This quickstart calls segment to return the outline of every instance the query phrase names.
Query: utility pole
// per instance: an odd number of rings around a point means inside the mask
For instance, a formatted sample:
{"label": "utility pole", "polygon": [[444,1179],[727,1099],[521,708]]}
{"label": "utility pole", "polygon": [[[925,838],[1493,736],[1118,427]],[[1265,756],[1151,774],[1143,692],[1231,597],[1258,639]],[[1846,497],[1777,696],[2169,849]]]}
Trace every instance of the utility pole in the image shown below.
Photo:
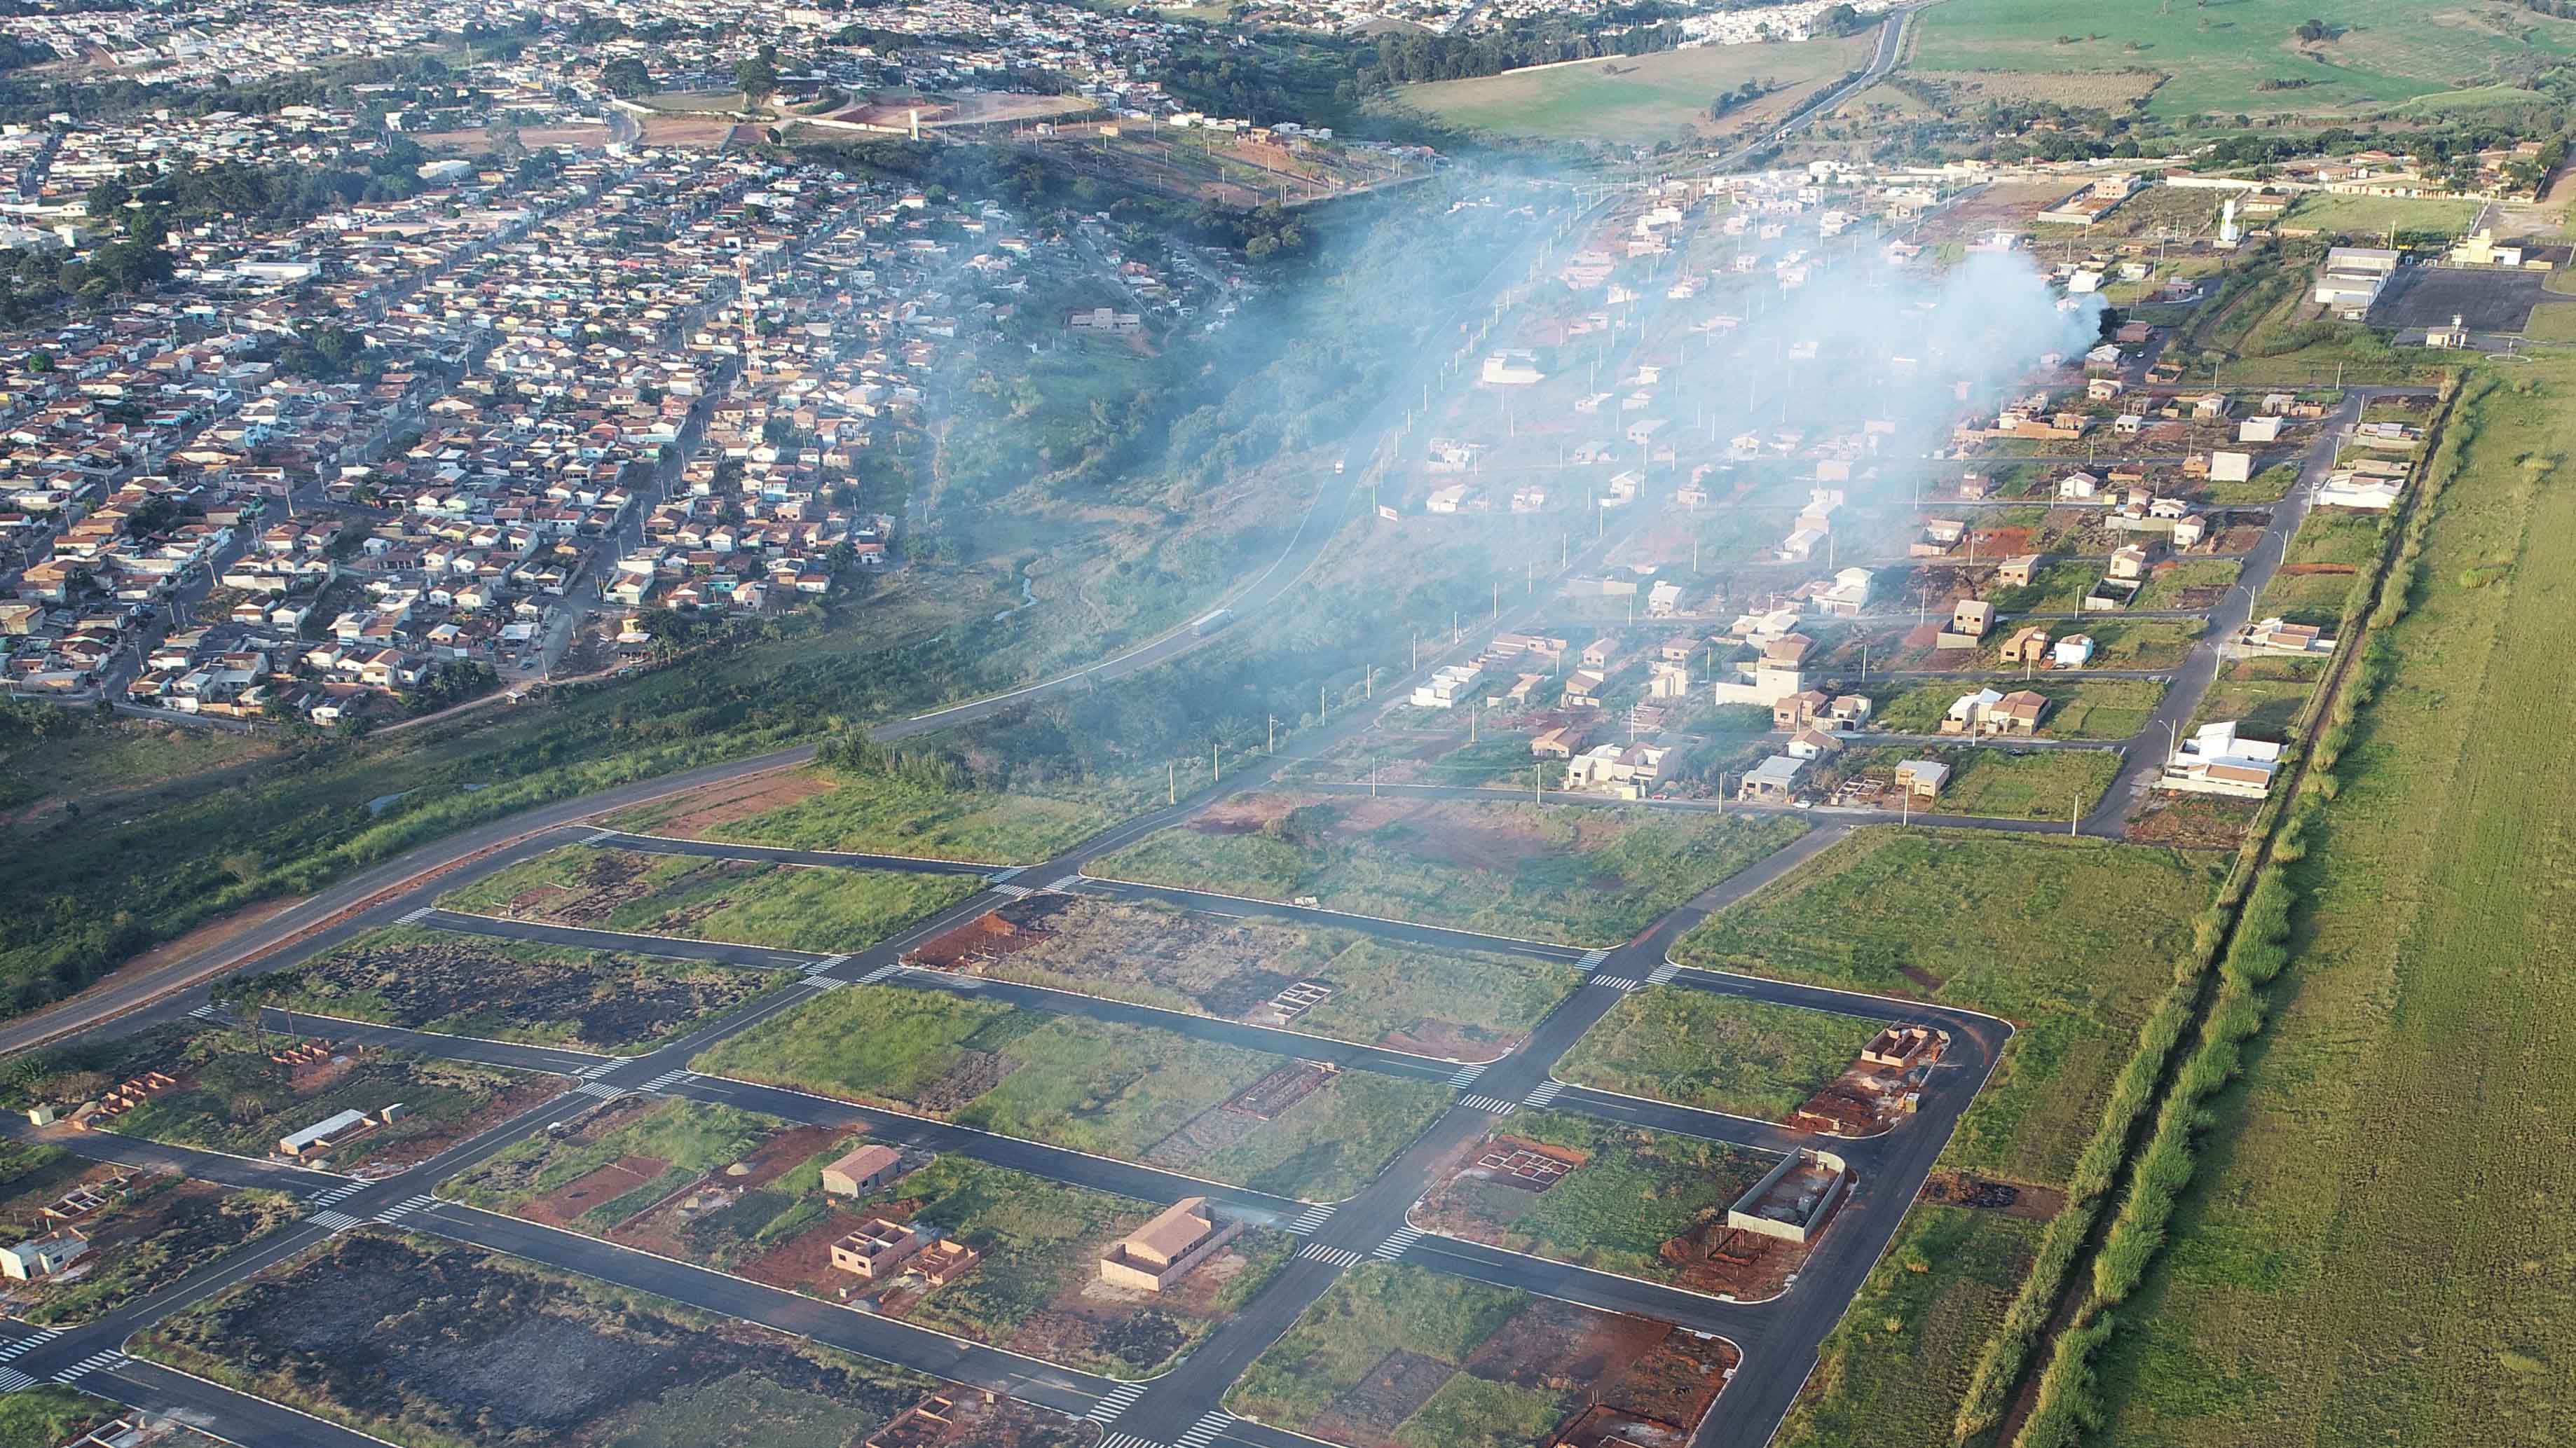
{"label": "utility pole", "polygon": [[1170,763],[1167,785],[1167,804],[1177,805],[1177,765],[1175,761]]}
{"label": "utility pole", "polygon": [[1275,745],[1277,720],[1275,714],[1268,716],[1269,738],[1266,753],[1275,754]]}
{"label": "utility pole", "polygon": [[1221,763],[1220,746],[1212,740],[1211,749],[1213,782],[1221,782]]}
{"label": "utility pole", "polygon": [[1371,757],[1370,770],[1370,795],[1373,799],[1377,797],[1377,759],[1374,752]]}
{"label": "utility pole", "polygon": [[1366,667],[1364,679],[1364,699],[1373,701],[1373,680],[1374,668],[1373,664]]}

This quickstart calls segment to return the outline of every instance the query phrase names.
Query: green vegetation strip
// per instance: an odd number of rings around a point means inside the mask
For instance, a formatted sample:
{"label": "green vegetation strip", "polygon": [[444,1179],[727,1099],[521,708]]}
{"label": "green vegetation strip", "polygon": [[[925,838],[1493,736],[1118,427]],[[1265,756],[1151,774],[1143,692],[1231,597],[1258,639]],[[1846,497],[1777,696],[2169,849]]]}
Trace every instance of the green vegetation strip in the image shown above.
{"label": "green vegetation strip", "polygon": [[591,928],[829,953],[855,952],[976,893],[983,885],[975,876],[781,865],[572,845],[520,863],[446,893],[439,904],[463,912],[536,919]]}
{"label": "green vegetation strip", "polygon": [[1556,1074],[1580,1084],[1755,1119],[1776,1120],[1790,1113],[1852,1066],[1877,1029],[1876,1021],[1726,996],[1682,986],[1664,985],[1629,994],[1584,1036],[1560,1064]]}

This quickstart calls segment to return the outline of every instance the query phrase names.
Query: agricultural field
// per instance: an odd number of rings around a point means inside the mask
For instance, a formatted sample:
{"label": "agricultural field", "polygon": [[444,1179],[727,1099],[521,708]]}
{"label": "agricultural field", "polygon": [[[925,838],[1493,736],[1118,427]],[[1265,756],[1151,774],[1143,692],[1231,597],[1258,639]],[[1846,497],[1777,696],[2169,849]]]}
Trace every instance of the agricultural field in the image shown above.
{"label": "agricultural field", "polygon": [[2117,776],[2121,755],[2109,749],[2067,749],[2017,753],[2008,746],[1885,746],[1853,749],[1832,759],[1822,773],[1811,776],[1822,789],[1839,780],[1871,779],[1890,785],[1875,802],[1891,808],[1897,804],[1892,782],[1897,765],[1906,760],[1928,758],[1947,763],[1952,771],[1938,798],[1913,806],[1924,812],[2001,818],[2063,820],[2092,808]]}
{"label": "agricultural field", "polygon": [[1927,69],[2052,74],[2152,69],[2170,77],[2148,102],[2148,115],[2175,121],[2206,113],[2333,117],[2371,112],[2500,77],[2515,62],[2576,52],[2576,26],[2530,14],[2422,6],[2407,0],[2342,0],[2324,17],[2338,29],[2335,39],[2302,47],[2294,31],[2319,10],[2296,0],[2243,0],[2179,15],[2150,7],[2107,10],[2080,0],[1959,0],[1923,15],[1909,64]]}
{"label": "agricultural field", "polygon": [[609,930],[831,953],[854,952],[979,891],[983,884],[976,876],[812,867],[571,845],[522,862],[446,893],[438,904],[457,911]]}
{"label": "agricultural field", "polygon": [[1530,1111],[1516,1113],[1467,1150],[1413,1211],[1414,1224],[1449,1235],[1610,1272],[1750,1298],[1766,1297],[1799,1254],[1783,1249],[1768,1274],[1757,1261],[1738,1266],[1710,1259],[1705,1247],[1724,1235],[1724,1211],[1778,1161],[1776,1157],[1727,1144],[1622,1125],[1568,1112]]}
{"label": "agricultural field", "polygon": [[791,982],[789,974],[396,925],[379,930],[298,965],[231,984],[236,995],[289,1011],[385,1024],[428,1032],[619,1053],[644,1051],[762,1000]]}
{"label": "agricultural field", "polygon": [[[674,1099],[613,1103],[566,1134],[523,1139],[440,1190],[447,1197],[573,1230],[1084,1369],[1122,1377],[1152,1373],[1198,1342],[1268,1278],[1285,1255],[1284,1239],[1265,1232],[1246,1235],[1166,1294],[1144,1294],[1101,1284],[1096,1265],[1102,1249],[1151,1217],[1159,1207],[954,1157],[907,1151],[901,1177],[867,1198],[835,1198],[822,1189],[822,1168],[865,1142],[829,1128],[807,1127],[718,1105]],[[830,1246],[876,1216],[966,1245],[981,1259],[961,1277],[935,1286],[918,1273],[871,1284],[831,1266]]]}
{"label": "agricultural field", "polygon": [[1186,910],[1157,902],[1042,894],[1011,903],[920,946],[911,958],[926,964],[1058,989],[1461,1060],[1491,1060],[1502,1055],[1582,983],[1583,973],[1564,962],[1506,953],[1432,949],[1347,930]]}
{"label": "agricultural field", "polygon": [[1279,901],[1314,895],[1329,909],[1566,944],[1607,945],[1626,939],[1687,900],[1794,839],[1806,827],[1798,821],[1514,803],[1256,793],[1227,800],[1086,867],[1098,876],[1232,893]]}
{"label": "agricultural field", "polygon": [[1815,1374],[1773,1440],[1781,1448],[1849,1448],[1857,1444],[1949,1442],[1955,1410],[1965,1395],[1972,1369],[2033,1261],[2042,1221],[1995,1211],[1925,1202],[1913,1204],[1904,1227],[1824,1345]]}
{"label": "agricultural field", "polygon": [[93,1243],[88,1255],[59,1274],[34,1281],[0,1284],[0,1309],[24,1322],[65,1327],[94,1320],[302,1217],[302,1205],[281,1192],[239,1192],[166,1174],[97,1164],[45,1145],[0,1145],[0,1225],[12,1243],[44,1235],[62,1223],[43,1214],[44,1207],[78,1201],[71,1224]]}
{"label": "agricultural field", "polygon": [[1444,1448],[1550,1442],[1584,1413],[1607,1413],[1594,1424],[1615,1424],[1622,1413],[1696,1426],[1736,1358],[1726,1344],[1647,1319],[1609,1314],[1397,1263],[1371,1263],[1342,1274],[1290,1331],[1249,1367],[1225,1402],[1231,1412],[1351,1448]]}
{"label": "agricultural field", "polygon": [[[1712,46],[1528,68],[1492,76],[1406,85],[1395,90],[1394,104],[1449,127],[1503,139],[1641,144],[1714,135],[1757,121],[1769,123],[1815,86],[1867,65],[1875,44],[1874,32],[1863,36],[1767,46]],[[1712,121],[1709,108],[1718,95],[1755,80],[1783,87],[1763,100]]]}
{"label": "agricultural field", "polygon": [[[2572,1426],[2564,1325],[2576,1311],[2576,1222],[2553,1205],[2576,1197],[2576,1157],[2533,1144],[2576,1109],[2576,1083],[2548,1063],[2576,1001],[2562,901],[2568,821],[2576,818],[2576,740],[2557,724],[2576,685],[2576,662],[2559,643],[2576,596],[2576,497],[2557,475],[2576,440],[2576,367],[2554,360],[2471,381],[2451,429],[2459,460],[2435,506],[2406,616],[2387,632],[2390,671],[2341,754],[2337,788],[2291,867],[2293,952],[2240,1076],[2210,1102],[2194,1180],[2170,1224],[2164,1255],[2126,1306],[2100,1362],[2105,1442],[2223,1447],[2550,1441]],[[2500,572],[2473,588],[2465,576],[2486,567]]]}
{"label": "agricultural field", "polygon": [[1283,1194],[1328,1201],[1352,1192],[1448,1105],[1449,1092],[1438,1084],[1357,1071],[1340,1071],[1146,1027],[1062,1017],[937,991],[854,984],[739,1034],[696,1060],[698,1070],[874,1103],[996,1132]]}
{"label": "agricultural field", "polygon": [[1572,1083],[1760,1120],[1781,1120],[1851,1068],[1880,1027],[1873,1021],[1728,996],[1677,985],[1662,985],[1631,993],[1589,1030],[1557,1066],[1556,1075]]}
{"label": "agricultural field", "polygon": [[[130,1344],[136,1355],[301,1408],[329,1421],[422,1448],[496,1448],[537,1441],[588,1448],[839,1448],[889,1421],[939,1385],[936,1380],[667,1302],[477,1249],[369,1229],[351,1232],[160,1324]],[[1022,1448],[1067,1448],[1086,1439],[1062,1420],[1017,1415],[982,1441]]]}
{"label": "agricultural field", "polygon": [[820,766],[810,766],[733,780],[604,815],[600,824],[633,833],[809,849],[1002,863],[1044,860],[1114,822],[1117,813],[1104,801],[1028,792],[946,789],[911,778]]}
{"label": "agricultural field", "polygon": [[[2029,689],[2051,700],[2051,706],[2040,722],[2039,737],[2116,741],[2135,735],[2161,700],[2167,686],[2160,680],[2081,680],[2079,675],[2041,673],[2017,683],[1996,679],[1991,686],[1999,690]],[[1894,733],[1935,734],[1952,703],[1961,695],[1977,691],[1975,681],[1937,680],[1918,684],[1888,688],[1870,717],[1873,725]]]}
{"label": "agricultural field", "polygon": [[1963,1119],[1949,1152],[1953,1165],[2027,1184],[2063,1181],[2143,1020],[2192,940],[2192,919],[2213,894],[2222,868],[2217,857],[2069,839],[1884,827],[1861,831],[1733,908],[1712,917],[1677,943],[1673,958],[1687,964],[1935,1001],[2003,1016],[2019,1026],[1992,1079]]}

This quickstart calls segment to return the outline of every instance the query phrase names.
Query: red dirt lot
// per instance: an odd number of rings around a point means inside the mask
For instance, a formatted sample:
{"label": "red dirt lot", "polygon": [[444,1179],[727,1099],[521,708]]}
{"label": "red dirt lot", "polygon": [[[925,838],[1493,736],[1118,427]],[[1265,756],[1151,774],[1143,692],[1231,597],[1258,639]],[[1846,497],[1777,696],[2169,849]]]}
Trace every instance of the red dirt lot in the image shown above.
{"label": "red dirt lot", "polygon": [[[715,827],[789,806],[836,789],[836,782],[816,772],[801,769],[776,771],[711,786],[684,797],[669,813],[651,823],[643,832],[686,839],[697,839]],[[637,814],[641,811],[619,811],[624,815]]]}
{"label": "red dirt lot", "polygon": [[546,1195],[528,1201],[519,1208],[516,1215],[548,1225],[570,1228],[581,1215],[657,1178],[669,1169],[669,1163],[648,1156],[630,1155],[596,1169]]}

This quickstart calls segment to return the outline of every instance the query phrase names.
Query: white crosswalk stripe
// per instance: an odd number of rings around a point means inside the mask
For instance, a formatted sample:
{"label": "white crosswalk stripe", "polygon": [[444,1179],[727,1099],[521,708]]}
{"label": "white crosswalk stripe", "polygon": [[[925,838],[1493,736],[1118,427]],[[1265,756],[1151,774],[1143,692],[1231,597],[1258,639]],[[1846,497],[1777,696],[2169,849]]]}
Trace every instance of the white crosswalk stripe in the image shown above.
{"label": "white crosswalk stripe", "polygon": [[1111,1433],[1106,1435],[1102,1441],[1101,1448],[1165,1448],[1165,1446],[1134,1435],[1123,1433]]}
{"label": "white crosswalk stripe", "polygon": [[433,912],[434,907],[428,906],[422,906],[400,917],[398,923],[407,925],[416,924],[425,919]]}
{"label": "white crosswalk stripe", "polygon": [[1317,1243],[1309,1243],[1296,1254],[1299,1258],[1318,1261],[1345,1268],[1357,1265],[1362,1259],[1358,1252]]}
{"label": "white crosswalk stripe", "polygon": [[1567,1088],[1564,1083],[1552,1079],[1535,1088],[1524,1098],[1524,1104],[1533,1108],[1544,1108],[1556,1101]]}
{"label": "white crosswalk stripe", "polygon": [[899,972],[903,967],[898,963],[890,963],[873,969],[859,978],[858,984],[875,984],[880,983]]}
{"label": "white crosswalk stripe", "polygon": [[89,1373],[121,1366],[129,1360],[121,1351],[110,1349],[94,1353],[54,1375],[55,1382],[68,1384]]}
{"label": "white crosswalk stripe", "polygon": [[371,1183],[360,1181],[346,1183],[318,1193],[309,1199],[312,1207],[327,1207],[366,1189]]}
{"label": "white crosswalk stripe", "polygon": [[0,1368],[0,1395],[18,1392],[34,1386],[38,1380],[25,1372],[14,1368]]}
{"label": "white crosswalk stripe", "polygon": [[1092,1421],[1105,1424],[1117,1418],[1146,1391],[1147,1384],[1136,1382],[1119,1384],[1105,1394],[1085,1416]]}
{"label": "white crosswalk stripe", "polygon": [[617,1069],[624,1062],[614,1059],[605,1059],[582,1067],[574,1073],[577,1079],[587,1082],[595,1081]]}
{"label": "white crosswalk stripe", "polygon": [[1373,1252],[1377,1258],[1390,1261],[1399,1258],[1413,1245],[1428,1234],[1410,1226],[1397,1229]]}
{"label": "white crosswalk stripe", "polygon": [[1312,1205],[1285,1225],[1285,1229],[1293,1234],[1309,1235],[1321,1229],[1331,1218],[1336,1209],[1335,1204]]}
{"label": "white crosswalk stripe", "polygon": [[575,1088],[576,1094],[583,1094],[603,1100],[613,1100],[625,1094],[625,1088],[601,1081],[591,1081]]}
{"label": "white crosswalk stripe", "polygon": [[1063,892],[1071,890],[1082,882],[1082,877],[1078,871],[1058,878],[1047,885],[1044,889],[1055,892]]}
{"label": "white crosswalk stripe", "polygon": [[437,1199],[428,1195],[416,1195],[380,1212],[375,1219],[378,1223],[390,1225],[409,1215],[437,1204]]}
{"label": "white crosswalk stripe", "polygon": [[1578,968],[1588,973],[1598,967],[1606,961],[1610,953],[1609,949],[1594,949],[1584,954],[1576,963]]}
{"label": "white crosswalk stripe", "polygon": [[32,1336],[0,1347],[0,1362],[7,1362],[44,1345],[61,1334],[62,1329],[44,1328],[36,1331]]}
{"label": "white crosswalk stripe", "polygon": [[1508,1115],[1517,1109],[1517,1103],[1481,1094],[1469,1094],[1460,1098],[1460,1104],[1498,1116]]}
{"label": "white crosswalk stripe", "polygon": [[989,885],[999,886],[1024,873],[1029,868],[1024,865],[1006,868],[992,873],[985,877]]}
{"label": "white crosswalk stripe", "polygon": [[1622,977],[1596,975],[1591,979],[1591,984],[1609,987],[1622,992],[1631,992],[1642,988],[1644,982],[1634,979]]}
{"label": "white crosswalk stripe", "polygon": [[1012,884],[992,886],[993,893],[1014,900],[1023,899],[1035,892],[1029,887]]}
{"label": "white crosswalk stripe", "polygon": [[1205,1448],[1235,1421],[1232,1415],[1220,1409],[1210,1411],[1177,1439],[1178,1448]]}
{"label": "white crosswalk stripe", "polygon": [[1462,1089],[1475,1083],[1485,1071],[1491,1063],[1478,1063],[1460,1067],[1449,1079],[1449,1083],[1453,1088]]}
{"label": "white crosswalk stripe", "polygon": [[693,1073],[684,1067],[667,1072],[644,1084],[641,1089],[649,1093],[661,1093],[694,1079]]}
{"label": "white crosswalk stripe", "polygon": [[848,954],[838,954],[825,957],[810,963],[803,968],[805,974],[810,977],[822,975],[848,962],[852,957]]}
{"label": "white crosswalk stripe", "polygon": [[1646,978],[1648,984],[1653,985],[1667,984],[1676,979],[1680,968],[1668,960],[1654,969]]}
{"label": "white crosswalk stripe", "polygon": [[306,1220],[336,1233],[360,1225],[360,1219],[348,1213],[333,1209],[322,1209],[311,1213]]}
{"label": "white crosswalk stripe", "polygon": [[222,1009],[210,1003],[196,1008],[188,1013],[192,1018],[205,1021],[217,1021],[225,1018],[226,1014]]}

